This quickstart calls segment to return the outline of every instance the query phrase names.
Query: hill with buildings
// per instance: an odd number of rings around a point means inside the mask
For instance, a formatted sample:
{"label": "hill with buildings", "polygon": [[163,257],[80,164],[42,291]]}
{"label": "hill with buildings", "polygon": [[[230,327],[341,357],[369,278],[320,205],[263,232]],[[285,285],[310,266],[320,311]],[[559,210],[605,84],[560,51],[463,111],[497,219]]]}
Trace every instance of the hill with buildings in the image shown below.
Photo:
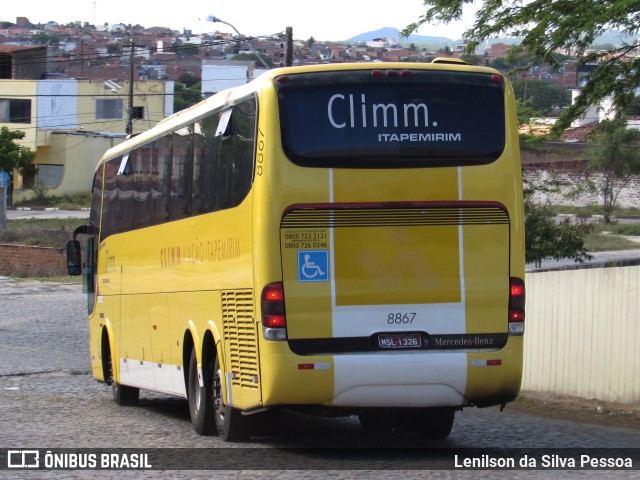
{"label": "hill with buildings", "polygon": [[413,34],[406,38],[401,38],[400,35],[401,31],[396,28],[390,27],[385,27],[379,29],[360,34],[347,40],[349,42],[359,43],[373,41],[380,38],[397,40],[401,43],[410,43],[440,46],[453,45],[458,41],[446,37],[436,36],[426,36]]}

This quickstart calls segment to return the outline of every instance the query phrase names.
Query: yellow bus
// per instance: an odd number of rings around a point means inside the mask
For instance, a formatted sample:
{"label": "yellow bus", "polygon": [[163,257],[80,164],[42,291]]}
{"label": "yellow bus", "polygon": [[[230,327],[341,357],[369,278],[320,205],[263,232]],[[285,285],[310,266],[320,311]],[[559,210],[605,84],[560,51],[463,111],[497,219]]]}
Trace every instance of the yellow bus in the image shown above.
{"label": "yellow bus", "polygon": [[[95,378],[111,385],[117,404],[135,404],[141,388],[187,398],[192,422],[198,434],[218,433],[227,442],[249,438],[254,415],[276,407],[358,416],[364,430],[378,432],[409,428],[424,437],[441,438],[450,434],[456,409],[504,405],[517,397],[521,381],[524,323],[524,243],[522,187],[514,99],[508,80],[496,70],[438,59],[430,64],[386,63],[320,65],[274,69],[247,84],[217,94],[107,151],[96,168],[89,225],[79,227],[67,248],[69,272],[86,278],[92,371]],[[79,236],[86,240],[82,256]]]}

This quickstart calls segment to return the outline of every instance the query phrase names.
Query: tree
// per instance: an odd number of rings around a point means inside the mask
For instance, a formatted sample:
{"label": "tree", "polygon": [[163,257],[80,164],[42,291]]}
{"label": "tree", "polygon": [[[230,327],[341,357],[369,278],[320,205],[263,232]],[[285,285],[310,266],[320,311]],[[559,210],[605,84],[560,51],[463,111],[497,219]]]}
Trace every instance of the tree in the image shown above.
{"label": "tree", "polygon": [[510,66],[508,63],[506,58],[500,57],[499,58],[495,58],[490,64],[491,67],[502,71],[506,71],[509,70]]}
{"label": "tree", "polygon": [[174,94],[174,111],[177,112],[196,104],[202,100],[201,89],[201,84],[199,80],[195,83],[194,83],[189,86],[180,82],[176,82]]}
{"label": "tree", "polygon": [[200,87],[200,77],[194,74],[189,72],[186,72],[181,74],[178,78],[178,82],[179,82],[185,85],[183,86],[189,88],[197,84],[198,88]]}
{"label": "tree", "polygon": [[635,96],[627,106],[627,107],[624,113],[628,116],[639,116],[640,114],[640,97],[636,96]]}
{"label": "tree", "polygon": [[610,223],[617,200],[622,189],[629,185],[634,175],[640,174],[640,131],[627,128],[625,117],[601,122],[593,134],[595,140],[589,151],[591,157],[588,163],[588,169],[598,174],[596,178],[590,182],[591,189],[599,195],[602,203],[602,209],[605,223]]}
{"label": "tree", "polygon": [[547,81],[538,79],[529,79],[527,80],[516,80],[512,81],[515,97],[526,103],[531,102],[531,106],[542,114],[542,116],[548,115],[554,111],[571,103],[571,94],[568,90],[564,90]]}
{"label": "tree", "polygon": [[25,131],[15,130],[10,130],[4,126],[0,128],[0,168],[9,173],[15,169],[22,175],[27,167],[31,165],[35,156],[35,152],[31,151],[28,147],[19,145],[14,141],[23,139],[25,135]]}
{"label": "tree", "polygon": [[[573,119],[580,117],[591,105],[599,104],[604,97],[611,96],[618,110],[622,111],[635,95],[635,91],[640,84],[640,57],[633,52],[640,46],[637,34],[640,30],[640,24],[637,19],[640,14],[640,0],[634,0],[550,0],[532,0],[526,3],[519,0],[485,0],[475,15],[475,24],[462,35],[468,40],[467,51],[472,52],[485,40],[499,35],[520,38],[522,43],[512,49],[518,52],[525,52],[532,65],[550,65],[560,67],[556,51],[564,50],[579,58],[582,64],[591,63],[596,65],[576,101],[563,114],[555,126],[555,131],[560,132],[567,128]],[[473,0],[422,0],[427,10],[417,21],[407,26],[402,32],[403,37],[407,37],[425,23],[448,23],[461,18],[464,6]],[[621,31],[622,45],[601,51],[589,50],[597,38],[608,29]]]}
{"label": "tree", "polygon": [[532,105],[532,101],[528,98],[526,102],[516,99],[516,114],[520,132],[519,137],[521,151],[522,150],[536,151],[536,148],[547,141],[545,136],[536,134],[535,129],[531,122],[533,117],[538,117],[542,116],[540,112],[534,109]]}
{"label": "tree", "polygon": [[544,191],[549,192],[556,188],[551,182],[542,185],[533,185],[525,183],[524,196],[525,218],[525,258],[527,263],[534,263],[538,268],[542,261],[548,258],[558,260],[568,258],[581,263],[585,260],[591,258],[584,246],[584,242],[591,229],[588,225],[572,224],[568,221],[558,223],[549,203],[536,203],[533,198],[536,191]]}
{"label": "tree", "polygon": [[466,51],[461,57],[462,60],[469,64],[474,65],[483,65],[484,63],[484,59],[483,57],[478,55],[470,54]]}
{"label": "tree", "polygon": [[52,35],[44,33],[37,33],[32,35],[30,39],[34,43],[42,45],[50,44],[51,43],[55,44],[59,43],[60,38],[56,35]]}
{"label": "tree", "polygon": [[[587,225],[575,225],[568,222],[558,223],[551,207],[548,203],[541,203],[534,201],[536,193],[548,194],[559,190],[562,184],[555,179],[548,180],[538,183],[534,183],[524,179],[525,244],[525,258],[527,263],[533,263],[539,267],[544,259],[550,258],[558,260],[568,258],[578,262],[591,258],[583,245],[590,230]],[[519,127],[529,124],[532,116],[537,116],[538,112],[533,109],[530,101],[522,102],[516,99],[517,117]],[[520,138],[521,148],[526,149],[536,144],[543,142],[544,138],[536,135],[521,133]]]}

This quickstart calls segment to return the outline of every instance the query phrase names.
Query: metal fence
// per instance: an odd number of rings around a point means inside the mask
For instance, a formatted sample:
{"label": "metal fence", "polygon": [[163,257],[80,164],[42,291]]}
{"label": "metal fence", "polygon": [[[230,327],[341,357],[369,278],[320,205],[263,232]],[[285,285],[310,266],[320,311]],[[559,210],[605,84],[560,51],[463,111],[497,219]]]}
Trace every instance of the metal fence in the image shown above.
{"label": "metal fence", "polygon": [[526,278],[527,298],[523,390],[555,393],[593,399],[631,403],[640,402],[640,266],[529,273]]}

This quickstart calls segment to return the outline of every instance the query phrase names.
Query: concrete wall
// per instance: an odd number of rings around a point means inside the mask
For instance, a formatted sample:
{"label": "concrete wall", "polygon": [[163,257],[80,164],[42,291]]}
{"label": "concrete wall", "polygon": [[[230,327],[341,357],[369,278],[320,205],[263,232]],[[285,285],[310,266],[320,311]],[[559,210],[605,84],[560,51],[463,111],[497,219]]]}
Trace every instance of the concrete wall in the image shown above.
{"label": "concrete wall", "polygon": [[558,271],[526,274],[527,295],[524,372],[522,390],[554,393],[593,399],[631,403],[640,402],[640,266]]}

